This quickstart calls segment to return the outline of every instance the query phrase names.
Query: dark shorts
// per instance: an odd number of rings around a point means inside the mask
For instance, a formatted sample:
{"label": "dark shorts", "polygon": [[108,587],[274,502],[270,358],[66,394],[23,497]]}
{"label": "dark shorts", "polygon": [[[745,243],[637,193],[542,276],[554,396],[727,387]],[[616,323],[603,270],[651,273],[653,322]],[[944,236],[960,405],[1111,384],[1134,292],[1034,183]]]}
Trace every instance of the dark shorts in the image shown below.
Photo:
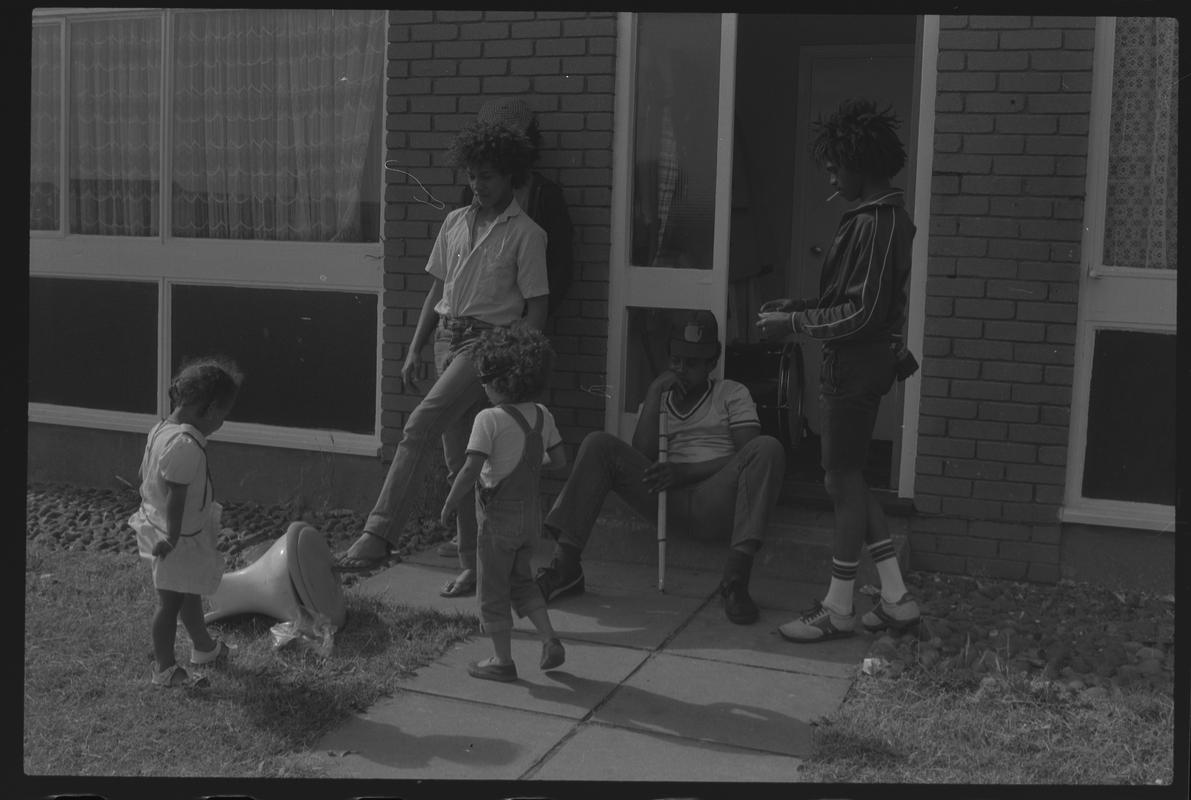
{"label": "dark shorts", "polygon": [[821,465],[825,471],[862,469],[866,464],[868,451],[881,399],[891,388],[895,379],[895,353],[887,342],[871,342],[824,347],[820,378]]}

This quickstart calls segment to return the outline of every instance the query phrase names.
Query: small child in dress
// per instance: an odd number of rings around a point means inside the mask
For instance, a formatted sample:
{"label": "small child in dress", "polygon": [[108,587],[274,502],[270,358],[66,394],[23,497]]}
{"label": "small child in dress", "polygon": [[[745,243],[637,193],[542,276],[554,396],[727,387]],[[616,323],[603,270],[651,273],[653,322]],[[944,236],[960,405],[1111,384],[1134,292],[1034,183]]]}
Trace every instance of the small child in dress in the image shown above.
{"label": "small child in dress", "polygon": [[191,665],[199,666],[225,660],[231,651],[227,644],[210,636],[205,624],[201,596],[214,594],[220,583],[225,565],[217,548],[221,506],[216,502],[205,450],[206,438],[221,427],[236,399],[244,377],[234,362],[218,356],[191,361],[182,367],[168,389],[173,412],[150,431],[140,470],[142,504],[128,521],[136,533],[140,556],[152,562],[152,573],[159,603],[151,625],[156,667],[151,683],[159,687],[208,686],[206,677],[189,675],[175,660],[176,623],[180,618],[192,642]]}
{"label": "small child in dress", "polygon": [[531,569],[532,544],[542,529],[539,475],[544,464],[556,470],[566,466],[565,451],[553,417],[545,407],[533,401],[546,386],[555,355],[545,335],[520,321],[509,327],[485,330],[469,354],[492,406],[476,414],[467,448],[465,464],[456,476],[440,515],[445,526],[450,516],[478,482],[475,503],[478,526],[477,588],[483,629],[493,643],[495,656],[469,664],[468,673],[478,679],[516,681],[517,673],[511,654],[512,609],[521,617],[528,617],[543,639],[540,669],[555,669],[565,661],[564,648],[551,626],[544,598],[533,579]]}

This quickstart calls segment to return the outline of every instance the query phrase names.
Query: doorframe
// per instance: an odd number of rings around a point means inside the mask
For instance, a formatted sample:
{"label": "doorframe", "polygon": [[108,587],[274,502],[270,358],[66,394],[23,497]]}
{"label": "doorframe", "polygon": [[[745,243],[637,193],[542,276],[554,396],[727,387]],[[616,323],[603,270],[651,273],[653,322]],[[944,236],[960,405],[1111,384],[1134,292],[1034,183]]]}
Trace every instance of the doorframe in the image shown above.
{"label": "doorframe", "polygon": [[[603,430],[628,439],[635,424],[636,413],[622,411],[625,388],[623,378],[628,358],[626,299],[643,291],[649,296],[666,296],[667,301],[650,306],[661,308],[706,308],[714,314],[721,332],[726,331],[728,292],[728,268],[734,138],[735,80],[737,14],[719,14],[720,52],[714,228],[711,269],[684,271],[696,273],[694,283],[675,287],[672,268],[634,267],[631,262],[630,221],[633,166],[630,159],[635,121],[635,94],[637,13],[621,12],[617,16],[617,53],[615,83],[608,303],[608,331],[605,384],[607,388]],[[723,376],[724,358],[720,359],[712,375]]]}

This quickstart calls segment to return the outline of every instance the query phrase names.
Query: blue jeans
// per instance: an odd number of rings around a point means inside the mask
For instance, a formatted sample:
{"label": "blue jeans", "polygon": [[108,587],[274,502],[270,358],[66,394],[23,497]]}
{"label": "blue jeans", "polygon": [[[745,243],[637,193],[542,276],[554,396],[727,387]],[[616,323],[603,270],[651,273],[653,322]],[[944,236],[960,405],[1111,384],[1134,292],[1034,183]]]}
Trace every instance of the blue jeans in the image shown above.
{"label": "blue jeans", "polygon": [[[437,380],[410,415],[377,499],[364,527],[365,532],[382,537],[396,546],[409,514],[419,499],[432,447],[441,445],[450,481],[463,465],[472,421],[488,401],[469,357],[469,346],[475,337],[453,333],[441,324],[435,331],[434,346]],[[464,568],[474,568],[476,556],[476,522],[474,504],[466,501],[459,504],[457,516],[460,562]]]}
{"label": "blue jeans", "polygon": [[[695,539],[707,541],[726,539],[732,545],[754,541],[760,546],[770,516],[779,496],[785,468],[785,452],[779,440],[763,434],[751,440],[711,476],[698,483],[667,491],[667,519],[672,531],[682,531]],[[613,490],[643,518],[657,525],[658,495],[648,492],[640,478],[651,460],[627,443],[607,432],[592,432],[583,439],[570,476],[543,523],[560,534],[558,539],[581,550],[587,542],[608,492]]]}

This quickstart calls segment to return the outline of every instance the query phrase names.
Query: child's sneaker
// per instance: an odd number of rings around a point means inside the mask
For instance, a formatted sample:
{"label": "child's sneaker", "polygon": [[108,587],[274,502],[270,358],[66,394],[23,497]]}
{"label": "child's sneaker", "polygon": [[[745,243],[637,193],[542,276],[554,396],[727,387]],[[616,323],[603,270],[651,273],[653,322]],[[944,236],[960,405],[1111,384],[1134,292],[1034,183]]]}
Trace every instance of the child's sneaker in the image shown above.
{"label": "child's sneaker", "polygon": [[877,632],[889,627],[896,632],[902,632],[917,625],[920,620],[920,611],[918,605],[910,593],[906,592],[896,603],[890,603],[882,598],[875,604],[873,609],[863,615],[860,621],[864,628],[870,632]]}
{"label": "child's sneaker", "polygon": [[820,602],[816,601],[815,605],[798,618],[779,627],[779,632],[782,637],[792,642],[807,643],[851,636],[854,632],[855,614],[840,615],[824,606]]}
{"label": "child's sneaker", "polygon": [[174,688],[188,686],[198,688],[207,688],[210,684],[208,679],[204,676],[198,675],[192,676],[176,663],[163,670],[154,672],[151,681],[152,685],[167,688]]}
{"label": "child's sneaker", "polygon": [[208,651],[201,651],[192,646],[191,657],[190,662],[192,666],[199,666],[211,664],[214,665],[225,663],[231,654],[231,648],[224,642],[216,637],[214,648]]}

